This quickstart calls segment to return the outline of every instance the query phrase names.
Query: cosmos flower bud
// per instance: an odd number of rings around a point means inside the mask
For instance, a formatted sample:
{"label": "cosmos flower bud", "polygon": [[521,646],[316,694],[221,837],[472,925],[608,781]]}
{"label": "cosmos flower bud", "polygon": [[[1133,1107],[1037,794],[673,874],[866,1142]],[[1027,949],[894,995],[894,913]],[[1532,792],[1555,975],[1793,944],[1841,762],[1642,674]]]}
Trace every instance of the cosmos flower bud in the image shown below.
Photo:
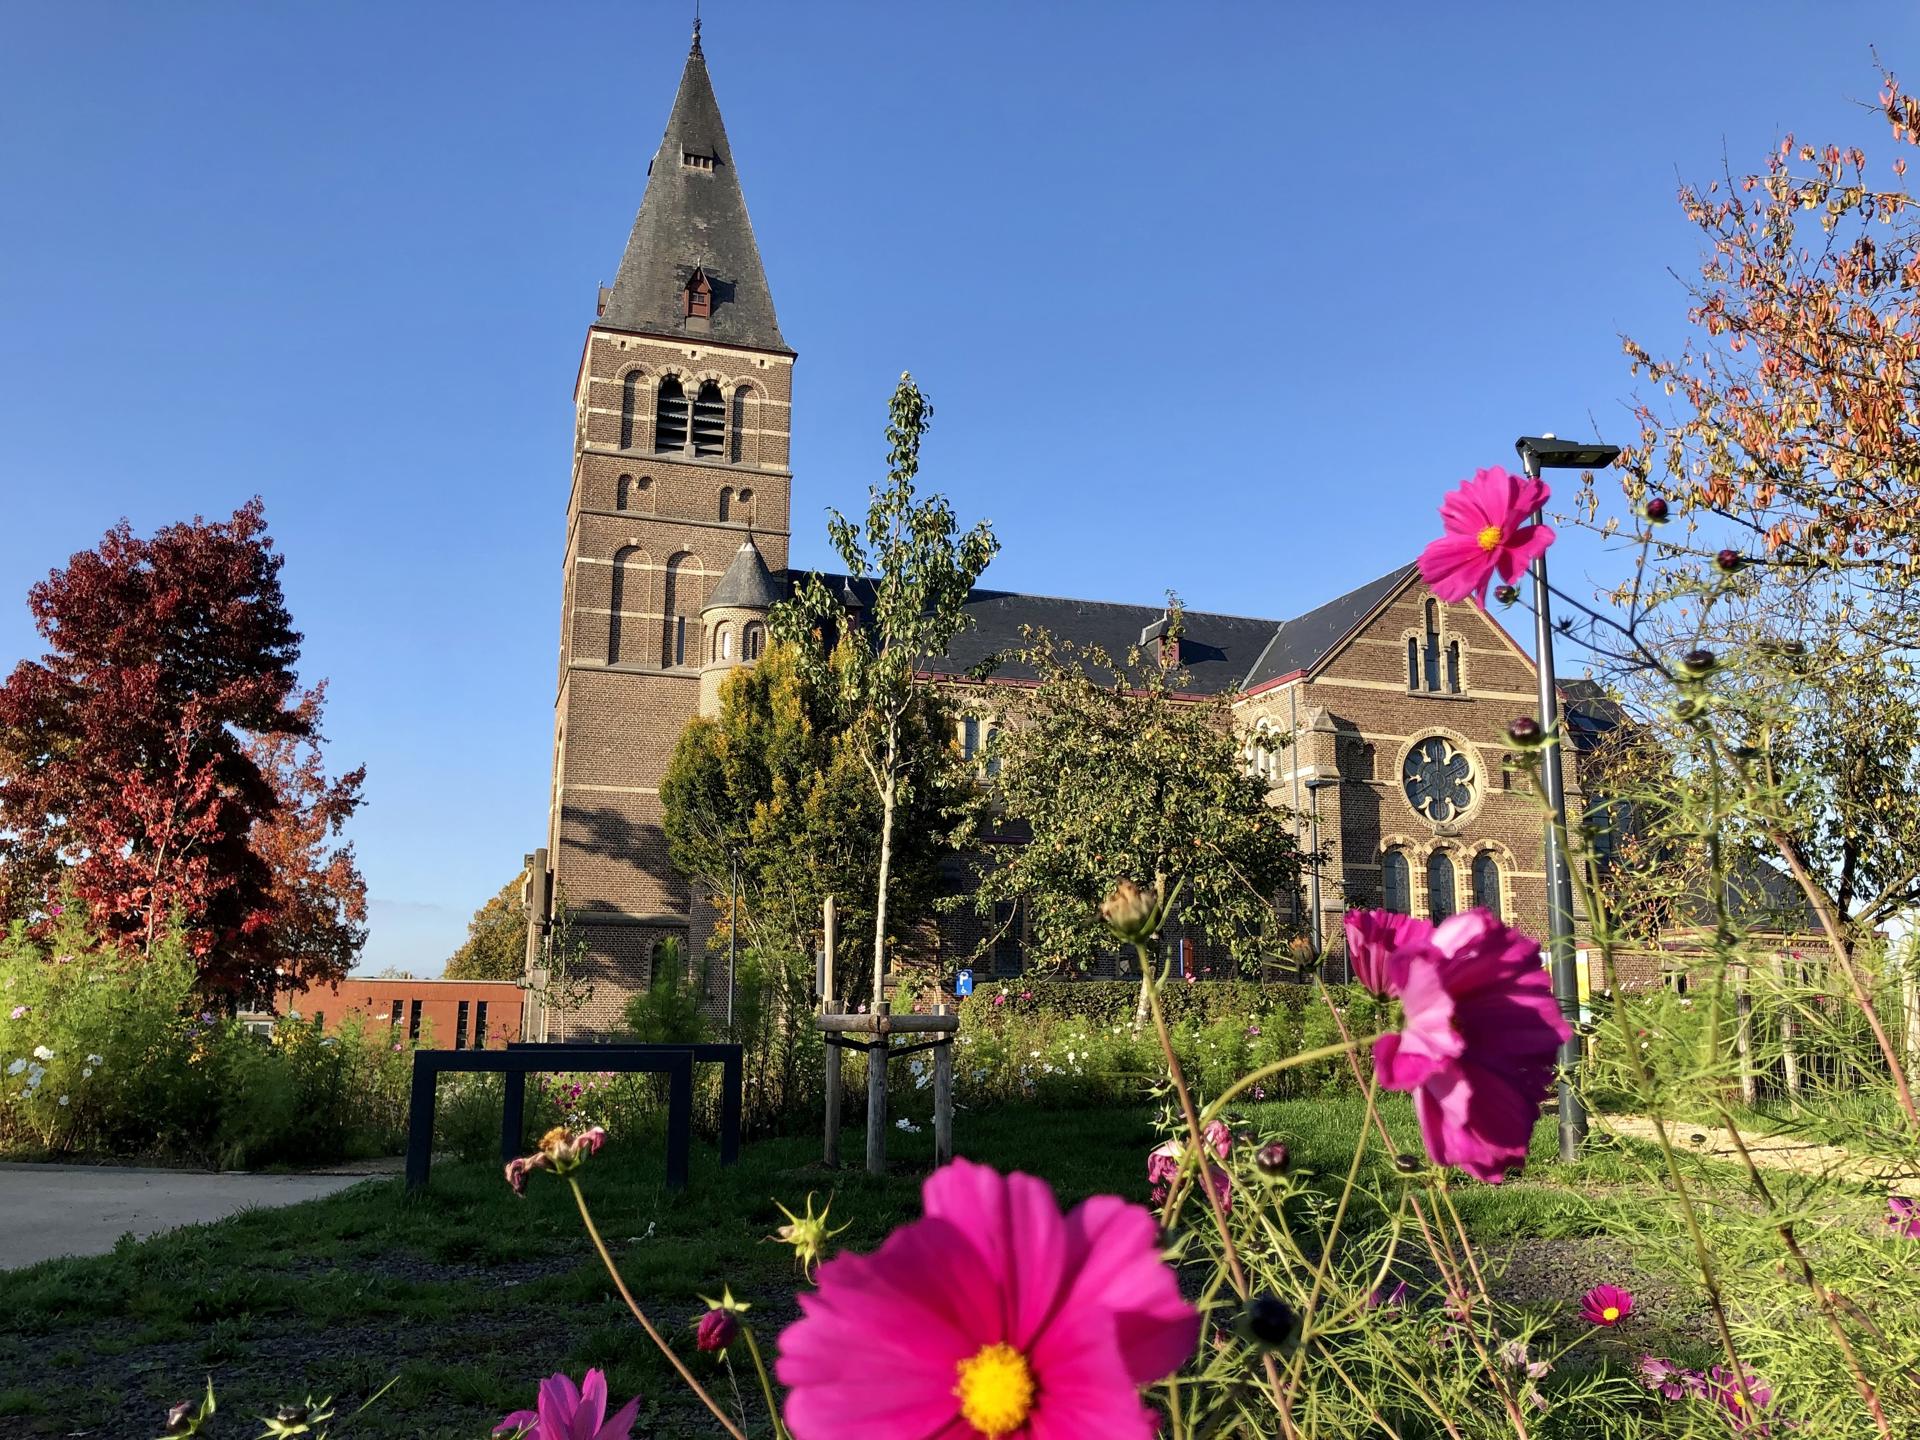
{"label": "cosmos flower bud", "polygon": [[1507,729],[1508,738],[1515,745],[1522,748],[1535,748],[1544,741],[1544,731],[1539,721],[1531,716],[1520,716],[1511,721]]}
{"label": "cosmos flower bud", "polygon": [[191,1435],[197,1427],[195,1417],[196,1403],[192,1401],[181,1401],[169,1409],[167,1413],[164,1433],[169,1436]]}
{"label": "cosmos flower bud", "polygon": [[1128,879],[1121,879],[1100,905],[1100,915],[1112,932],[1123,940],[1139,943],[1150,939],[1158,925],[1160,896],[1156,892],[1148,890]]}
{"label": "cosmos flower bud", "polygon": [[1657,525],[1667,523],[1670,518],[1670,506],[1668,501],[1661,497],[1656,496],[1647,500],[1642,508],[1645,518]]}
{"label": "cosmos flower bud", "polygon": [[1682,673],[1691,678],[1701,678],[1712,672],[1718,664],[1717,657],[1712,651],[1702,648],[1688,652],[1681,660]]}
{"label": "cosmos flower bud", "polygon": [[696,1331],[696,1346],[702,1352],[723,1353],[739,1336],[740,1326],[736,1315],[727,1309],[715,1307],[708,1310],[698,1321]]}
{"label": "cosmos flower bud", "polygon": [[1251,1298],[1236,1321],[1235,1330],[1242,1338],[1264,1350],[1281,1350],[1297,1341],[1301,1327],[1300,1317],[1291,1305],[1271,1294],[1261,1293]]}
{"label": "cosmos flower bud", "polygon": [[1675,720],[1685,723],[1694,721],[1704,715],[1708,708],[1704,702],[1697,698],[1689,696],[1682,696],[1671,705],[1671,714]]}
{"label": "cosmos flower bud", "polygon": [[1494,588],[1494,596],[1501,604],[1510,606],[1518,601],[1520,592],[1516,586],[1509,584],[1504,584]]}
{"label": "cosmos flower bud", "polygon": [[1272,1142],[1260,1147],[1254,1157],[1255,1168],[1260,1174],[1272,1178],[1286,1174],[1290,1165],[1290,1154],[1288,1146],[1280,1142]]}
{"label": "cosmos flower bud", "polygon": [[1393,1162],[1395,1170],[1402,1175],[1411,1175],[1418,1174],[1426,1168],[1426,1162],[1422,1157],[1409,1153],[1400,1153],[1395,1156]]}
{"label": "cosmos flower bud", "polygon": [[1715,559],[1716,566],[1722,573],[1734,574],[1744,566],[1745,558],[1737,551],[1730,548],[1719,550]]}

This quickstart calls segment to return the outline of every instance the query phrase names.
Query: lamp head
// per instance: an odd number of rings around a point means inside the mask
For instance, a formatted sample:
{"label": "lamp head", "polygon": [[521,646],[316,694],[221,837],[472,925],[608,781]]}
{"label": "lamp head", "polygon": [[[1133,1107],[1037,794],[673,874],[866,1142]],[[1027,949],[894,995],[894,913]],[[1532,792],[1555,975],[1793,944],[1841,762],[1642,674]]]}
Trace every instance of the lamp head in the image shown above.
{"label": "lamp head", "polygon": [[1611,464],[1621,452],[1620,447],[1597,443],[1585,443],[1562,440],[1552,435],[1540,436],[1523,436],[1516,440],[1515,446],[1529,475],[1537,476],[1542,469],[1565,469],[1584,470],[1599,469]]}

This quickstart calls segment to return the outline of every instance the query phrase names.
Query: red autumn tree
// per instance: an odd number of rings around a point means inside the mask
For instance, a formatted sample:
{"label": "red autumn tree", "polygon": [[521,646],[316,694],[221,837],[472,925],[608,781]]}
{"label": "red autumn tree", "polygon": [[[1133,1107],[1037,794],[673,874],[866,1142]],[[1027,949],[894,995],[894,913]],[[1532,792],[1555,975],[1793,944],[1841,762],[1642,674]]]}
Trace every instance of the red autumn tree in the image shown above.
{"label": "red autumn tree", "polygon": [[248,998],[293,979],[332,980],[347,971],[363,939],[364,883],[338,833],[358,805],[363,769],[328,781],[318,755],[322,692],[300,692],[294,670],[300,639],[287,612],[261,502],[256,498],[226,521],[174,524],[142,539],[124,522],[29,591],[29,606],[50,650],[40,661],[22,661],[0,688],[0,855],[6,874],[0,919],[36,919],[63,893],[86,905],[97,930],[131,953],[145,953],[168,924],[180,925],[210,990]]}

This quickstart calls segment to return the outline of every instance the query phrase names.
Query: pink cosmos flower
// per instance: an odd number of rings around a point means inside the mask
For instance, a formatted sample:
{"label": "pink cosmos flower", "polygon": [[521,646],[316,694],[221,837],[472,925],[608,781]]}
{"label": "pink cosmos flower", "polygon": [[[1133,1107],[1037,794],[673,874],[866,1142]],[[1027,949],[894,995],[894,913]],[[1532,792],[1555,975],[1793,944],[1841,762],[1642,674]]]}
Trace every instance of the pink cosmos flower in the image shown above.
{"label": "pink cosmos flower", "polygon": [[607,1394],[606,1377],[600,1369],[589,1369],[579,1388],[565,1373],[556,1373],[540,1383],[536,1409],[510,1413],[491,1433],[523,1436],[525,1440],[630,1440],[640,1401],[637,1395],[609,1419],[606,1415]]}
{"label": "pink cosmos flower", "polygon": [[1422,578],[1439,599],[1451,603],[1471,597],[1484,611],[1486,593],[1496,568],[1504,581],[1511,583],[1554,542],[1555,532],[1545,524],[1528,522],[1550,496],[1549,488],[1540,481],[1493,467],[1479,470],[1442,501],[1441,514],[1446,534],[1428,545],[1418,559]]}
{"label": "pink cosmos flower", "polygon": [[[1223,1162],[1230,1157],[1234,1136],[1222,1121],[1209,1122],[1203,1133],[1206,1146],[1215,1158],[1204,1161],[1207,1178],[1224,1209],[1230,1210],[1232,1205],[1232,1182],[1230,1173],[1214,1159]],[[1156,1205],[1164,1202],[1171,1186],[1180,1173],[1185,1146],[1181,1139],[1168,1139],[1149,1152],[1147,1174],[1151,1198]]]}
{"label": "pink cosmos flower", "polygon": [[1373,1310],[1384,1308],[1407,1308],[1409,1290],[1407,1282],[1402,1279],[1390,1291],[1377,1286],[1370,1291],[1366,1308]]}
{"label": "pink cosmos flower", "polygon": [[895,1230],[874,1256],[840,1255],[820,1267],[817,1292],[798,1296],[803,1317],[781,1333],[776,1376],[789,1389],[783,1413],[795,1440],[924,1440],[937,1436],[949,1440],[1067,1440],[1093,1434],[1108,1440],[1153,1440],[1157,1420],[1139,1398],[1139,1387],[1170,1374],[1191,1357],[1200,1332],[1200,1316],[1180,1296],[1173,1273],[1160,1258],[1155,1222],[1147,1210],[1111,1196],[1092,1197],[1063,1216],[1047,1182],[958,1159],[933,1174],[924,1187],[925,1217]]}
{"label": "pink cosmos flower", "polygon": [[1431,921],[1383,910],[1348,911],[1343,919],[1353,977],[1376,996],[1398,994],[1406,979],[1406,954],[1414,947],[1430,941],[1434,928]]}
{"label": "pink cosmos flower", "polygon": [[1551,1079],[1558,1045],[1571,1033],[1560,1014],[1534,940],[1479,908],[1440,921],[1427,942],[1411,945],[1393,955],[1388,965],[1390,990],[1396,986],[1405,1011],[1405,1029],[1379,1037],[1373,1050],[1376,1073],[1385,1089],[1413,1092],[1425,1147],[1435,1163],[1457,1166],[1487,1183],[1499,1183],[1506,1169],[1523,1164],[1541,1101]]}
{"label": "pink cosmos flower", "polygon": [[1593,1288],[1582,1297],[1581,1318],[1597,1326],[1611,1327],[1630,1315],[1634,1307],[1634,1299],[1631,1293],[1618,1287],[1603,1284]]}
{"label": "pink cosmos flower", "polygon": [[14,1020],[19,1020],[30,1014],[30,1007],[26,1005],[22,1004],[12,1008],[10,1018]]}
{"label": "pink cosmos flower", "polygon": [[1751,1372],[1746,1373],[1746,1391],[1744,1395],[1733,1370],[1715,1364],[1707,1375],[1707,1396],[1727,1412],[1730,1426],[1736,1434],[1770,1435],[1771,1427],[1764,1413],[1771,1403],[1773,1396],[1771,1389],[1760,1376]]}
{"label": "pink cosmos flower", "polygon": [[1885,1223],[1894,1229],[1896,1235],[1908,1237],[1920,1237],[1920,1203],[1901,1195],[1889,1195],[1888,1200],[1889,1214]]}

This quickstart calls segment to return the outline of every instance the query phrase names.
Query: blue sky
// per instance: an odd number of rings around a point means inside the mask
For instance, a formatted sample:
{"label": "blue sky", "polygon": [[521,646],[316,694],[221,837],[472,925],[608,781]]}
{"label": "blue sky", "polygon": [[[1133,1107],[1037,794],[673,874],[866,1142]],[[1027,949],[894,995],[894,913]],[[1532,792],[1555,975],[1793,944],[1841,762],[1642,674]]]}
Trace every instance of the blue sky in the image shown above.
{"label": "blue sky", "polygon": [[[1439,492],[1478,465],[1507,462],[1523,430],[1626,437],[1623,332],[1665,349],[1680,340],[1696,240],[1672,203],[1676,179],[1756,168],[1782,134],[1880,146],[1871,46],[1896,70],[1914,58],[1920,23],[1910,3],[1191,5],[804,5],[707,0],[706,48],[786,337],[796,348],[794,557],[825,563],[824,506],[856,507],[882,468],[884,401],[899,370],[911,367],[937,405],[925,477],[1002,535],[995,585],[1147,603],[1174,586],[1194,608],[1290,615],[1408,559],[1431,534]],[[0,81],[0,666],[39,649],[23,605],[25,587],[124,515],[139,529],[265,497],[311,679],[328,677],[334,766],[369,765],[368,805],[353,828],[373,900],[368,965],[434,970],[544,829],[573,377],[598,282],[611,280],[685,56],[690,5],[66,3],[9,10]],[[1567,581],[1610,560],[1573,543],[1556,560]]]}

